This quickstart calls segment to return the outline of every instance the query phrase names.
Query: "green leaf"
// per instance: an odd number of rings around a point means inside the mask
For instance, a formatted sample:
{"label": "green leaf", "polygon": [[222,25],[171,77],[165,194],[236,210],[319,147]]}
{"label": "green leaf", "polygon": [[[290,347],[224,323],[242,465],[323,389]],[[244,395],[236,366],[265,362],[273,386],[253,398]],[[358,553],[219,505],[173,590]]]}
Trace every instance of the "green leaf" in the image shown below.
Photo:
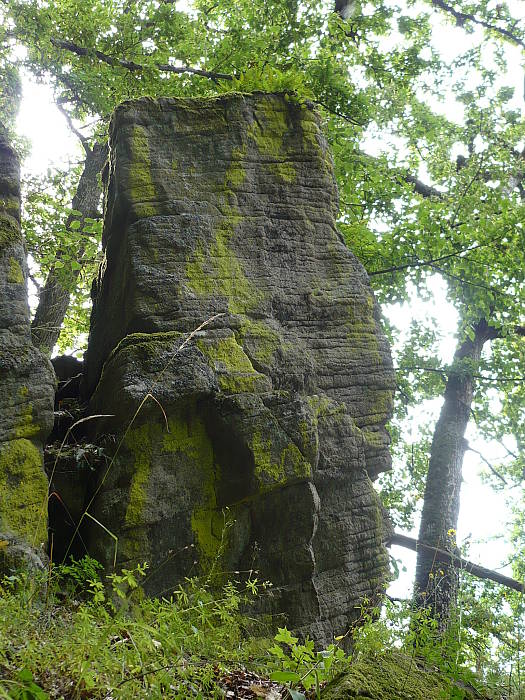
{"label": "green leaf", "polygon": [[290,682],[292,683],[296,683],[300,681],[301,677],[298,673],[290,671],[276,671],[270,674],[270,679],[274,681],[282,683],[286,683]]}

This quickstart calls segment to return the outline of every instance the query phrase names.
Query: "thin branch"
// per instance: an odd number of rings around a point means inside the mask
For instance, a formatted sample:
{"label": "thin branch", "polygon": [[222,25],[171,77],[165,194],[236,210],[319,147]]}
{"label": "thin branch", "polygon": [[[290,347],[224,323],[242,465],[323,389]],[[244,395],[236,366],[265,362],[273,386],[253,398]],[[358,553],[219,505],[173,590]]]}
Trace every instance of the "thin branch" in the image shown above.
{"label": "thin branch", "polygon": [[193,68],[186,66],[178,67],[167,64],[157,64],[158,70],[169,72],[176,74],[180,74],[189,73],[212,79],[213,81],[222,80],[232,81],[233,77],[232,75]]}
{"label": "thin branch", "polygon": [[56,104],[58,109],[65,118],[71,131],[80,141],[87,155],[91,153],[91,149],[89,145],[89,139],[80,132],[75,126],[70,115],[64,107],[61,101],[57,99]]}
{"label": "thin branch", "polygon": [[426,266],[434,266],[436,262],[440,262],[452,258],[457,257],[468,252],[470,252],[482,246],[484,244],[479,244],[463,249],[459,249],[451,253],[434,258],[425,260],[419,260],[409,263],[382,269],[377,271],[368,272],[369,277],[371,277],[392,272],[401,271],[410,268]]}
{"label": "thin branch", "polygon": [[483,27],[491,32],[497,33],[513,43],[525,49],[525,41],[513,32],[503,27],[499,27],[477,17],[473,14],[459,11],[447,3],[442,0],[431,0],[432,5],[452,15],[456,20],[457,26],[463,26],[466,20]]}
{"label": "thin branch", "polygon": [[[68,51],[82,57],[94,57],[112,67],[117,66],[121,67],[131,72],[142,72],[149,67],[127,59],[113,57],[94,48],[86,48],[69,41],[53,38],[50,41],[52,45],[59,49]],[[190,73],[211,79],[215,81],[222,80],[233,80],[233,76],[228,74],[220,73],[184,66],[179,67],[168,64],[164,64],[156,63],[157,70],[178,74]]]}
{"label": "thin branch", "polygon": [[359,126],[364,126],[364,123],[359,121],[340,112],[331,108],[323,102],[319,100],[314,100],[314,103],[324,108],[328,113],[332,114],[341,118],[349,123]]}
{"label": "thin branch", "polygon": [[405,535],[398,533],[393,533],[389,538],[387,542],[387,546],[396,545],[406,548],[416,552],[421,549],[429,551],[434,554],[434,560],[448,564],[457,569],[465,571],[479,578],[492,581],[522,593],[525,592],[525,585],[521,582],[484,567],[476,564],[445,550],[437,548]]}
{"label": "thin branch", "polygon": [[493,286],[484,284],[479,282],[473,282],[448,271],[438,266],[433,263],[429,263],[429,267],[433,268],[445,276],[455,280],[462,284],[483,289],[502,296],[511,296],[506,292],[499,289]]}
{"label": "thin branch", "polygon": [[[395,371],[401,372],[416,371],[423,371],[437,373],[447,376],[456,372],[450,368],[438,368],[413,365],[415,366],[395,367]],[[491,377],[479,374],[469,374],[471,377],[485,381],[496,382],[508,382],[517,383],[525,381],[525,376],[512,376],[508,377],[496,376]]]}
{"label": "thin branch", "polygon": [[478,455],[481,459],[487,466],[494,475],[498,478],[507,486],[509,484],[506,480],[492,465],[485,457],[481,452],[475,449],[468,445],[467,450],[472,452]]}

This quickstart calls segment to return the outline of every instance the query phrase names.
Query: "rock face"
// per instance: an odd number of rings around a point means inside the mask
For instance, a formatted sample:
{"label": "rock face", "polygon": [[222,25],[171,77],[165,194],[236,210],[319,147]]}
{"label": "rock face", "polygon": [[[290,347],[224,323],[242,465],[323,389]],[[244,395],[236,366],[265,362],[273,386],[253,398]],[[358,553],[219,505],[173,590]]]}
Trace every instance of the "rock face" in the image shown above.
{"label": "rock face", "polygon": [[[384,426],[390,415],[394,380],[388,346],[379,326],[379,313],[364,270],[344,244],[335,227],[337,196],[331,159],[315,112],[286,95],[228,96],[211,100],[142,99],[119,106],[110,127],[110,162],[107,174],[104,240],[106,259],[94,289],[94,308],[84,376],[84,393],[93,414],[113,414],[114,418],[93,420],[100,435],[117,434],[113,460],[101,469],[88,512],[117,538],[117,566],[149,561],[151,572],[144,588],[153,596],[169,590],[185,576],[205,571],[258,571],[257,578],[272,581],[272,593],[259,598],[259,611],[287,615],[287,625],[324,643],[347,630],[365,596],[372,597],[383,587],[387,574],[383,515],[370,479],[389,467],[389,438]],[[111,568],[116,541],[92,521],[86,537],[92,554]]]}
{"label": "rock face", "polygon": [[20,180],[18,160],[4,133],[0,130],[0,540],[7,542],[0,553],[0,573],[10,567],[25,563],[32,568],[37,565],[42,544],[47,543],[47,506],[48,484],[43,468],[42,443],[52,426],[55,377],[50,362],[31,344],[30,321],[26,285],[27,270],[20,226]]}

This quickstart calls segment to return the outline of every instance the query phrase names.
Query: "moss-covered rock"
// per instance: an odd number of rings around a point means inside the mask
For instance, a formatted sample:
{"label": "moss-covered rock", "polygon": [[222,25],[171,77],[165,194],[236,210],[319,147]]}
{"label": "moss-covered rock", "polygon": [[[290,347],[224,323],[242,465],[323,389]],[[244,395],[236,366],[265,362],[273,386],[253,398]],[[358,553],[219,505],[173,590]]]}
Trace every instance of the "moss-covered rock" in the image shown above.
{"label": "moss-covered rock", "polygon": [[54,375],[51,365],[31,343],[30,322],[26,285],[26,263],[20,224],[20,183],[18,158],[5,139],[5,134],[0,130],[0,534],[0,540],[5,541],[0,562],[0,572],[25,562],[32,568],[41,559],[42,547],[47,541],[47,481],[43,468],[42,442],[51,428],[53,415]]}
{"label": "moss-covered rock", "polygon": [[419,660],[400,653],[391,652],[386,654],[360,658],[350,665],[350,669],[332,682],[323,691],[323,700],[447,700],[452,697],[458,700],[472,700],[484,697],[477,690],[460,681],[455,681],[436,669],[431,669]]}
{"label": "moss-covered rock", "polygon": [[337,195],[329,152],[314,109],[291,95],[227,95],[210,100],[144,99],[122,104],[112,117],[103,243],[106,257],[96,288],[83,390],[92,414],[112,415],[89,423],[93,433],[117,435],[109,460],[88,494],[92,518],[85,539],[93,553],[111,569],[117,545],[117,566],[147,560],[151,567],[145,587],[149,594],[163,594],[189,574],[210,571],[259,571],[258,577],[273,581],[272,594],[258,598],[258,612],[288,616],[288,625],[324,644],[348,629],[364,596],[372,600],[387,578],[383,515],[369,478],[389,467],[387,421],[391,412],[393,377],[390,356],[366,273],[335,231]]}

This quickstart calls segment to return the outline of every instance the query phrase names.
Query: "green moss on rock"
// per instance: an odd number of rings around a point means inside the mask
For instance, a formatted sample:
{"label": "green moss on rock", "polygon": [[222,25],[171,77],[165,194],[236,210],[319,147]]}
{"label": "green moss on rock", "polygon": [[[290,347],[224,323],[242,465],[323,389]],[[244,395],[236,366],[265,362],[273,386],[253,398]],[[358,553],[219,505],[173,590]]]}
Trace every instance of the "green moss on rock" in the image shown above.
{"label": "green moss on rock", "polygon": [[128,505],[126,510],[125,521],[126,526],[140,526],[143,522],[143,516],[147,498],[147,487],[150,474],[152,437],[157,440],[160,436],[160,426],[153,424],[145,424],[129,431],[125,440],[125,445],[132,453],[134,457],[134,471],[130,488]]}
{"label": "green moss on rock", "polygon": [[197,346],[210,362],[214,370],[217,374],[220,388],[227,393],[256,392],[259,381],[264,379],[263,375],[256,371],[248,357],[233,335],[213,342],[202,340],[197,340]]}
{"label": "green moss on rock", "polygon": [[254,466],[255,476],[263,488],[268,487],[281,486],[288,482],[311,477],[312,472],[310,463],[304,457],[297,446],[292,442],[275,455],[272,441],[263,437],[261,432],[255,431],[249,444],[254,460]]}
{"label": "green moss on rock", "polygon": [[18,284],[24,284],[25,281],[22,269],[19,262],[13,257],[9,257],[9,267],[8,271],[7,280],[9,283]]}
{"label": "green moss on rock", "polygon": [[257,103],[257,111],[263,115],[263,119],[252,123],[248,129],[248,134],[254,141],[260,154],[267,159],[274,174],[283,181],[289,184],[295,181],[297,175],[295,167],[288,154],[285,144],[285,138],[290,128],[286,120],[286,113],[283,109],[280,102],[276,103],[275,99],[271,96],[266,96]]}
{"label": "green moss on rock", "polygon": [[352,663],[348,671],[331,683],[323,692],[323,700],[444,700],[452,697],[465,700],[479,696],[457,686],[453,687],[453,683],[442,674],[421,666],[412,658],[398,652],[364,658],[360,658]]}
{"label": "green moss on rock", "polygon": [[156,191],[151,172],[151,160],[150,156],[148,134],[146,129],[142,125],[134,124],[133,129],[132,136],[130,140],[131,154],[131,162],[128,175],[129,179],[130,197],[137,211],[138,217],[147,217],[156,215],[156,208],[154,204],[156,197]]}
{"label": "green moss on rock", "polygon": [[9,441],[0,446],[0,520],[2,527],[12,531],[35,546],[47,541],[47,521],[46,514],[47,508],[48,486],[47,480],[43,470],[43,459],[41,451],[28,439],[22,438]]}
{"label": "green moss on rock", "polygon": [[227,168],[225,181],[226,187],[234,190],[240,187],[246,179],[246,172],[242,162],[246,153],[246,148],[233,148],[230,166]]}
{"label": "green moss on rock", "polygon": [[148,514],[155,506],[156,493],[152,467],[159,452],[173,455],[173,469],[185,469],[196,470],[198,474],[199,492],[194,494],[195,504],[191,519],[191,525],[200,555],[201,564],[206,567],[217,554],[220,546],[221,529],[219,525],[223,518],[217,508],[215,489],[217,467],[214,462],[213,449],[202,418],[196,411],[196,406],[189,402],[170,415],[167,430],[164,424],[148,422],[129,431],[125,440],[126,447],[133,455],[133,469],[125,518],[127,533],[125,548],[128,556],[148,558],[147,526],[151,519]]}
{"label": "green moss on rock", "polygon": [[241,327],[237,334],[242,343],[247,340],[252,340],[255,348],[253,355],[255,359],[264,364],[270,364],[277,349],[284,347],[284,343],[279,334],[262,321],[254,321],[244,316],[241,321]]}
{"label": "green moss on rock", "polygon": [[[17,438],[31,438],[41,433],[41,427],[33,422],[33,408],[31,403],[27,403],[24,407],[17,426],[14,431],[14,436]],[[20,396],[27,396],[27,387],[21,387],[20,392]],[[24,389],[26,393],[24,395]]]}
{"label": "green moss on rock", "polygon": [[21,240],[21,234],[19,225],[16,219],[4,212],[0,208],[0,251],[4,248],[11,244]]}
{"label": "green moss on rock", "polygon": [[225,297],[228,301],[228,308],[231,313],[245,313],[256,308],[262,298],[262,294],[248,279],[230,244],[231,239],[241,218],[234,208],[224,202],[222,209],[223,217],[216,230],[214,240],[209,245],[201,244],[193,253],[186,265],[186,271],[187,284],[196,294],[216,297],[218,295]]}

